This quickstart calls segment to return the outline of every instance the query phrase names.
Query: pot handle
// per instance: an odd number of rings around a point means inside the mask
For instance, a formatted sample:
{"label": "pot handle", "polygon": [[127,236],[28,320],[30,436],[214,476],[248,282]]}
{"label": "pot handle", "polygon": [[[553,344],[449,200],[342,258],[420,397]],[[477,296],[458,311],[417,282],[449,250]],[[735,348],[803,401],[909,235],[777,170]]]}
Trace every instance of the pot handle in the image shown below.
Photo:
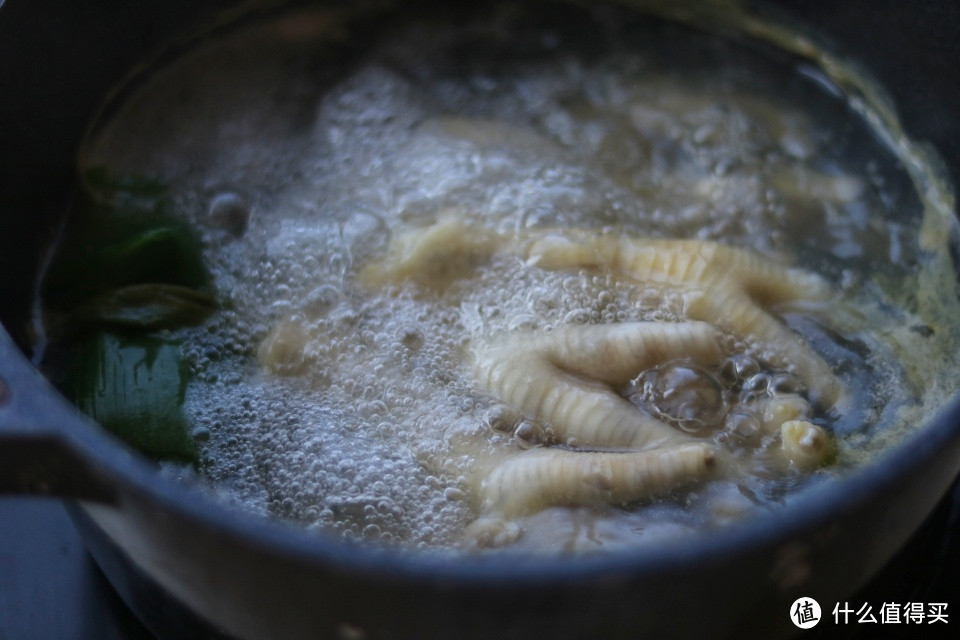
{"label": "pot handle", "polygon": [[111,503],[115,497],[110,470],[101,463],[103,456],[103,439],[97,432],[95,424],[65,399],[24,356],[4,329],[0,325],[0,494],[28,494],[80,499]]}

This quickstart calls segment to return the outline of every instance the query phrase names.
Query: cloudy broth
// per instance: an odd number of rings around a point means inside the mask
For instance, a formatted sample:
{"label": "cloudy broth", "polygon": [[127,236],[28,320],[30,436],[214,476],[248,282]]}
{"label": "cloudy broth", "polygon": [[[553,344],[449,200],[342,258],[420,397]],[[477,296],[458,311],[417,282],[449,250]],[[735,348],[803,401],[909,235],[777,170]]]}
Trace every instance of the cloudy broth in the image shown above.
{"label": "cloudy broth", "polygon": [[[653,543],[714,528],[757,513],[786,508],[795,496],[874,457],[949,391],[932,380],[957,375],[949,354],[955,331],[910,302],[918,272],[932,268],[916,241],[925,207],[897,159],[817,67],[754,42],[730,40],[618,9],[586,9],[563,4],[548,12],[508,5],[492,5],[478,14],[360,18],[319,10],[280,16],[221,35],[158,70],[125,97],[88,140],[82,164],[153,179],[167,186],[175,211],[199,230],[219,309],[200,325],[174,332],[191,375],[184,408],[200,450],[199,479],[239,508],[345,538],[415,548],[609,549]],[[474,345],[517,331],[543,336],[569,326],[644,322],[675,323],[687,321],[685,287],[630,278],[604,268],[544,268],[513,249],[549,234],[565,237],[573,229],[593,237],[691,239],[740,248],[820,276],[835,294],[827,301],[776,306],[768,310],[835,370],[850,395],[842,410],[815,405],[793,368],[757,338],[721,330],[724,353],[751,371],[738,377],[684,358],[615,390],[641,411],[669,419],[664,384],[693,376],[709,389],[716,425],[692,436],[739,460],[730,414],[751,415],[758,397],[796,396],[809,405],[808,419],[837,443],[830,465],[778,472],[762,442],[743,469],[624,503],[552,504],[507,518],[500,537],[471,529],[483,511],[477,467],[533,449],[602,449],[551,435],[549,424],[501,431],[490,417],[505,404],[478,385],[470,365]],[[449,223],[462,236],[490,234],[500,248],[441,286],[427,287],[415,277],[371,285],[361,275],[389,255],[398,238]]]}

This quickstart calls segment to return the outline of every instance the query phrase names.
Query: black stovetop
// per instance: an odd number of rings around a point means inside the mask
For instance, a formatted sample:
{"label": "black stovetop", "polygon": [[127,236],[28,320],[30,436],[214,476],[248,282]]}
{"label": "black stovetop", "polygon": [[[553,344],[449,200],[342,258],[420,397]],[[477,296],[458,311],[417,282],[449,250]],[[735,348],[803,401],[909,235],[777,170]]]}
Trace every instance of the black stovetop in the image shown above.
{"label": "black stovetop", "polygon": [[[5,497],[0,498],[0,640],[150,640],[154,638],[117,596],[86,551],[79,536],[61,504],[52,500]],[[863,640],[877,638],[919,638],[926,640],[960,637],[960,486],[958,482],[916,535],[875,580],[848,601],[854,610],[865,603],[871,604],[877,617],[884,603],[947,603],[947,624],[904,625],[856,623],[852,614],[848,625],[833,624],[832,603],[824,607],[822,623],[812,630],[800,632],[799,637],[821,640]],[[168,638],[178,638],[176,630],[171,630]]]}

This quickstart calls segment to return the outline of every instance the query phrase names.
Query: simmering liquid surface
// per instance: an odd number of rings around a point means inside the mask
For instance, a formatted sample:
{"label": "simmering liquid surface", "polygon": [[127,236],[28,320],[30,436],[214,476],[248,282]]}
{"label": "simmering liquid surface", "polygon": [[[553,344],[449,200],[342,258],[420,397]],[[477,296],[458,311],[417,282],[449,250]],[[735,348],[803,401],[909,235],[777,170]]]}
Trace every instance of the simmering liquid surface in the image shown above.
{"label": "simmering liquid surface", "polygon": [[[918,273],[929,268],[916,240],[924,207],[899,163],[816,68],[753,43],[737,43],[626,12],[565,7],[535,15],[512,5],[496,5],[482,14],[367,21],[321,12],[295,14],[237,30],[204,45],[158,71],[126,98],[88,142],[83,165],[150,178],[167,185],[176,211],[200,230],[220,309],[202,325],[176,333],[192,377],[185,404],[195,440],[201,444],[200,479],[242,509],[348,538],[413,547],[458,547],[479,544],[465,529],[479,517],[478,467],[532,446],[575,450],[579,442],[549,442],[491,428],[491,413],[503,405],[475,382],[470,363],[473,346],[513,331],[542,335],[570,325],[687,321],[685,287],[646,282],[605,269],[546,269],[512,251],[523,238],[578,229],[592,237],[696,239],[751,250],[777,263],[820,275],[835,293],[829,300],[768,309],[827,361],[850,393],[843,410],[811,406],[808,419],[837,441],[833,464],[810,471],[777,471],[764,450],[738,474],[721,476],[628,504],[550,507],[510,518],[511,536],[481,542],[521,549],[591,550],[667,540],[784,506],[811,486],[869,460],[941,400],[957,370],[947,353],[953,333],[910,303]],[[807,400],[809,386],[777,354],[778,345],[723,331],[723,349],[748,371],[735,382],[689,359],[637,374],[635,385],[616,390],[645,412],[683,425],[713,424],[693,436],[735,457],[742,452],[730,414],[748,416],[757,400],[787,395]],[[491,233],[505,246],[440,287],[427,288],[415,277],[371,285],[359,276],[383,261],[399,238],[451,221],[472,233]],[[690,384],[699,399],[688,406],[670,405],[671,389]]]}

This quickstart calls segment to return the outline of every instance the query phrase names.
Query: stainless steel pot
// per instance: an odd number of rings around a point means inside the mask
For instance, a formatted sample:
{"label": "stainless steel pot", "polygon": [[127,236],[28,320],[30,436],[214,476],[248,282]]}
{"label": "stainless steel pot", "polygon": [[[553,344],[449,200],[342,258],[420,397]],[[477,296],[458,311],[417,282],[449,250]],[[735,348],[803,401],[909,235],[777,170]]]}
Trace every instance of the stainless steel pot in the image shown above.
{"label": "stainless steel pot", "polygon": [[[155,466],[115,441],[63,399],[24,357],[31,293],[41,245],[49,238],[71,188],[74,155],[84,128],[105,93],[139,59],[174,33],[198,24],[233,3],[224,1],[127,3],[118,0],[90,3],[9,0],[0,7],[0,134],[0,257],[2,320],[12,337],[0,329],[0,492],[47,495],[73,500],[71,510],[97,557],[124,592],[124,580],[110,568],[118,557],[211,629],[237,638],[662,637],[787,637],[796,631],[788,617],[789,604],[802,595],[830,604],[850,595],[886,562],[928,514],[960,470],[960,400],[944,407],[921,431],[873,465],[814,494],[784,514],[757,519],[686,546],[604,556],[559,559],[419,555],[352,545],[244,516],[159,475]],[[960,56],[960,10],[948,1],[875,6],[864,0],[829,6],[796,0],[776,3],[783,9],[823,30],[891,88],[910,134],[934,142],[955,178],[960,176]]]}

